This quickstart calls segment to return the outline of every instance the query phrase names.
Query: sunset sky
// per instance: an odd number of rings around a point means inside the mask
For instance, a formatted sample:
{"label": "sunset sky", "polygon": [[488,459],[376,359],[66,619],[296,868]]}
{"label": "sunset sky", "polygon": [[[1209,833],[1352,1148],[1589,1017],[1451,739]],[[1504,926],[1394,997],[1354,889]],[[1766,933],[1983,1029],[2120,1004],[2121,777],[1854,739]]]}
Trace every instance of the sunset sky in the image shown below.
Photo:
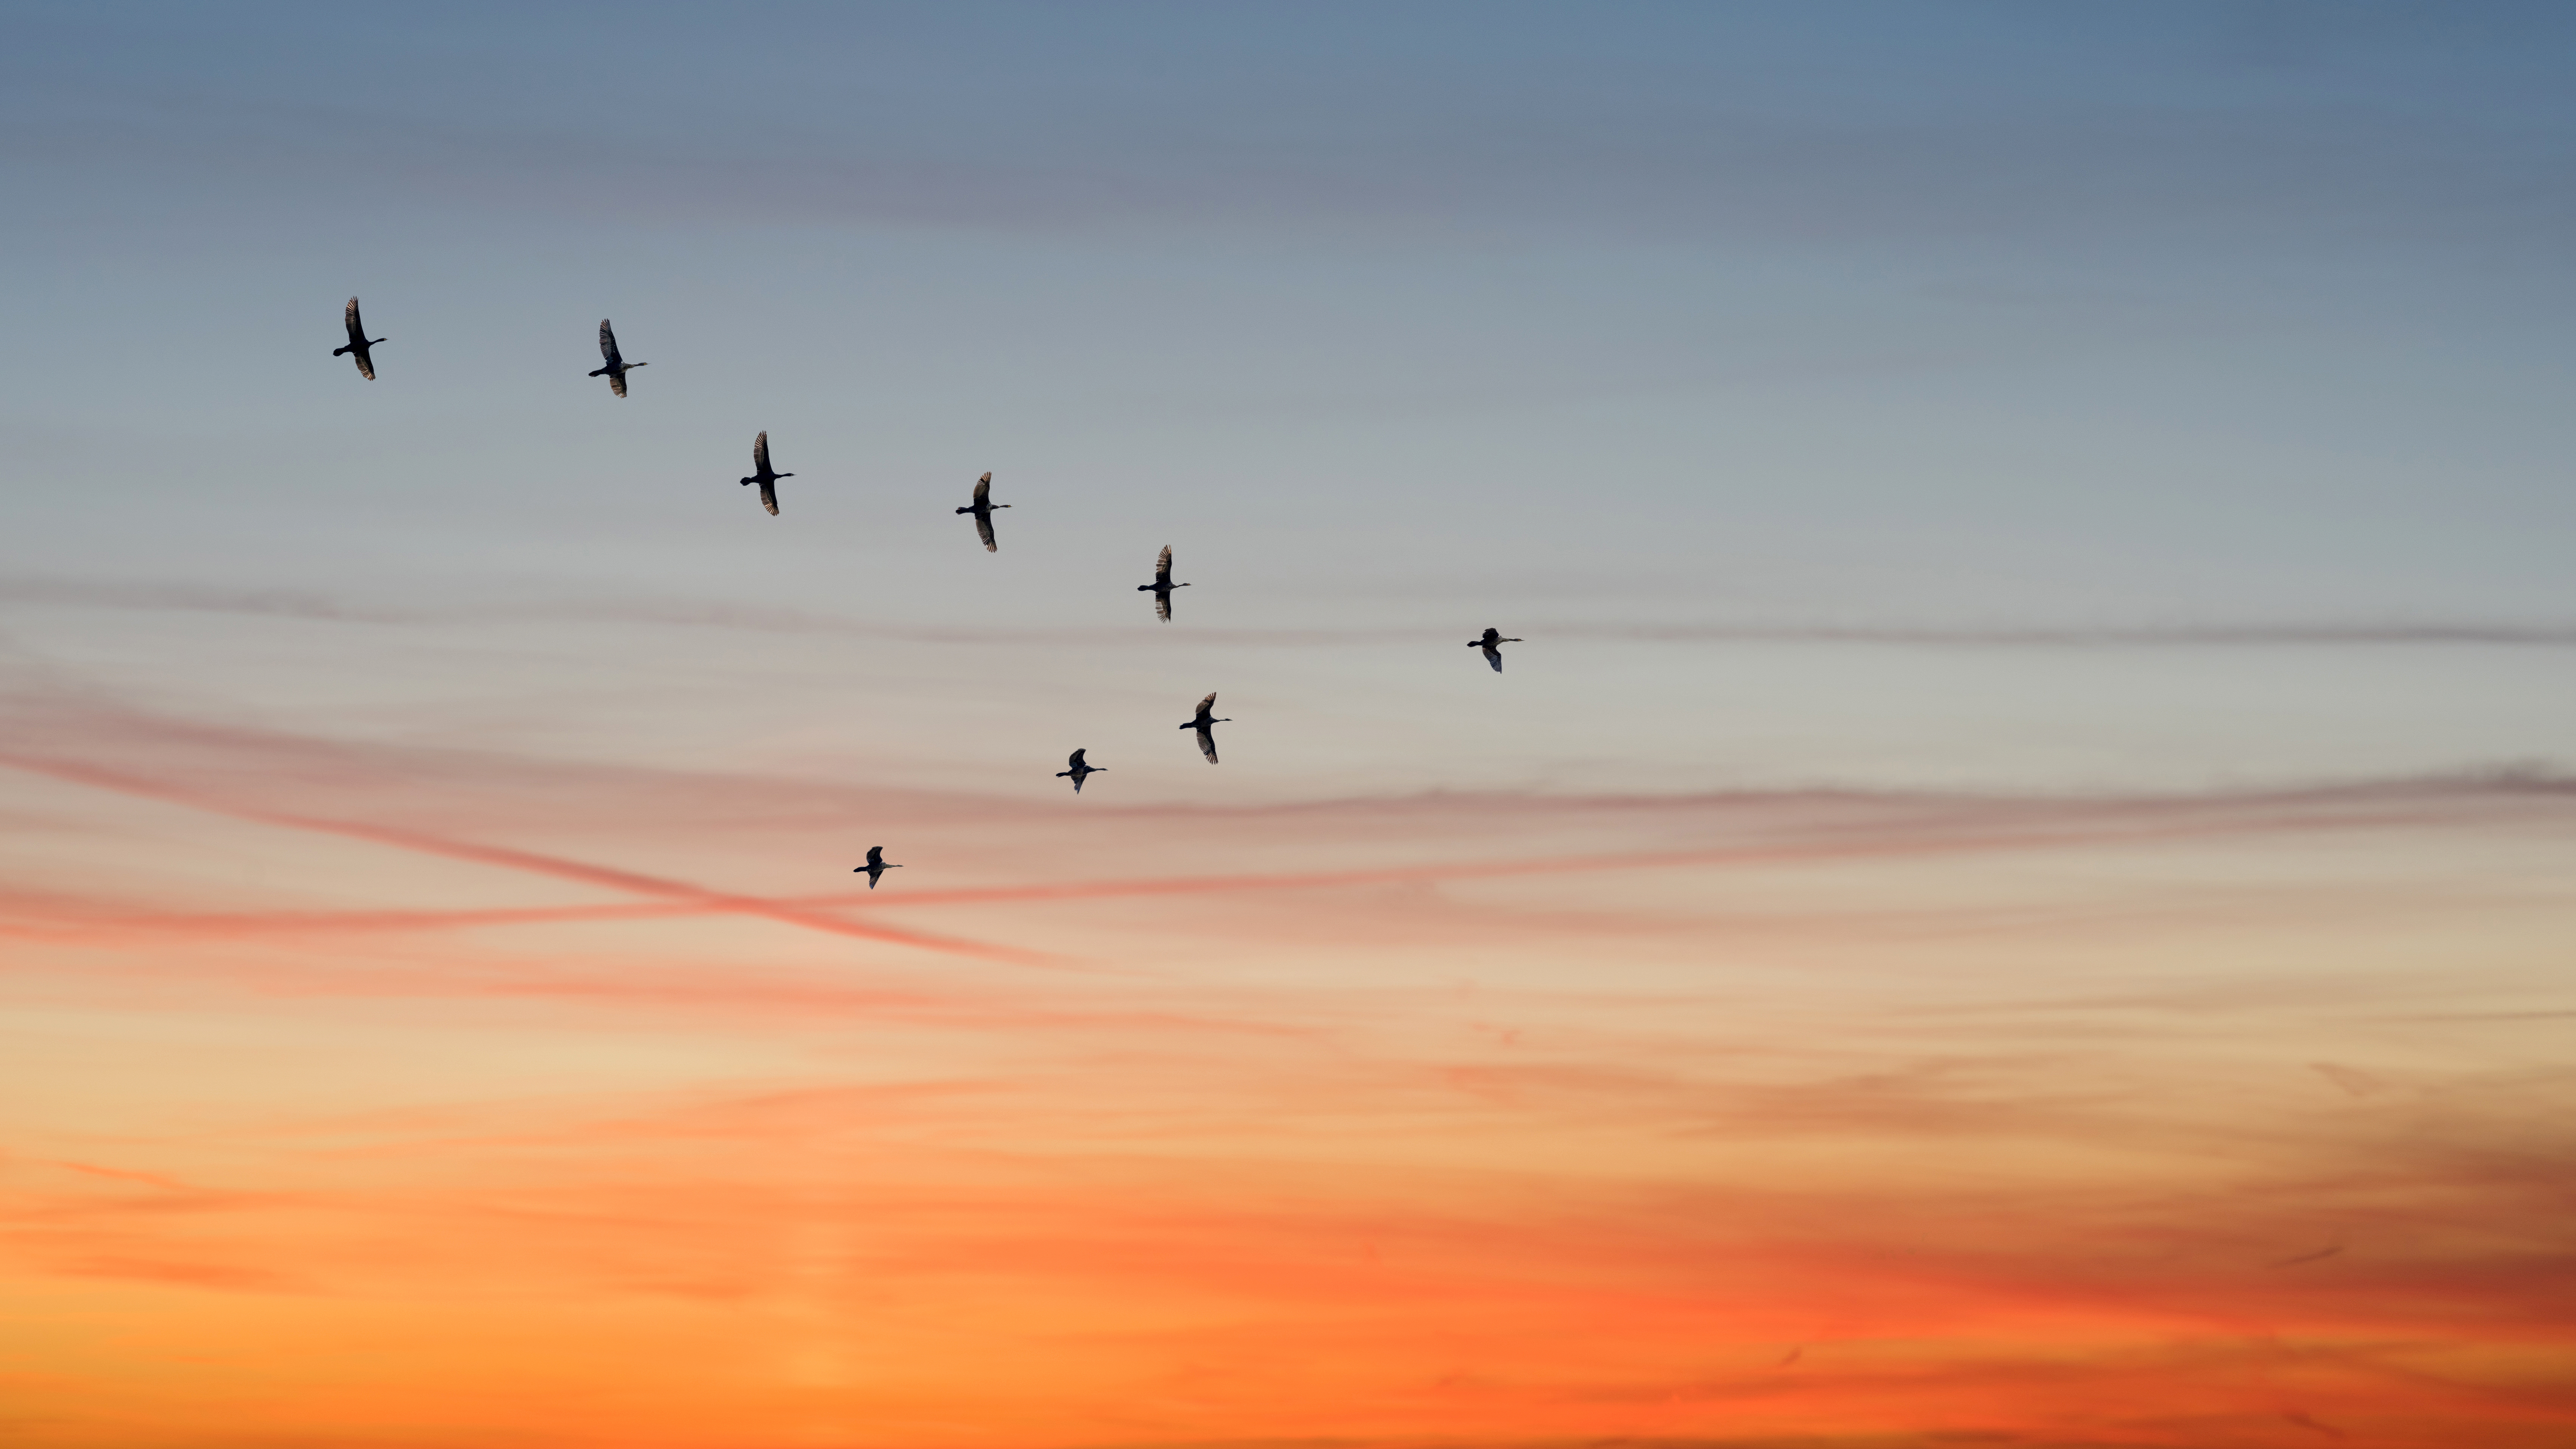
{"label": "sunset sky", "polygon": [[[7,6],[0,25],[0,889],[0,1443],[37,1449],[1787,1449],[1956,1445],[2561,1449],[2576,1435],[2576,13],[2553,6],[1793,4],[1725,6]],[[603,315],[642,369],[624,402],[588,376]],[[382,344],[371,383],[332,352],[352,292]],[[737,483],[764,428],[785,479],[774,519]],[[1165,625],[1136,588],[1169,543],[1186,582]],[[1000,552],[952,511],[992,471]],[[1218,690],[1221,766],[1175,728]],[[1520,637],[1497,676],[1464,643],[1489,624]],[[1077,799],[1054,774],[1077,745],[1106,770]]]}

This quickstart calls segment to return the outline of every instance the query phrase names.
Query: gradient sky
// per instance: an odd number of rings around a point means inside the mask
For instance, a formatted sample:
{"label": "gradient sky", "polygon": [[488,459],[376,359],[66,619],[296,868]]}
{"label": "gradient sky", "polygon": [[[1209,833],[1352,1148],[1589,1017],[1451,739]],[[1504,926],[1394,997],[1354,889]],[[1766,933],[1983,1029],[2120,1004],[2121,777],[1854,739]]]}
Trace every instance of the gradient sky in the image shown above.
{"label": "gradient sky", "polygon": [[[1268,1446],[2561,1446],[2576,1435],[2576,488],[2576,17],[2562,7],[2309,5],[170,7],[25,4],[0,11],[0,827],[0,1439],[43,1449],[910,1449]],[[351,292],[383,337],[373,384],[330,355]],[[644,369],[622,403],[587,373],[603,314]],[[734,485],[762,428],[789,478],[775,519]],[[952,510],[987,468],[1008,511],[992,556]],[[1174,727],[1210,688],[1233,720],[1213,771]],[[1168,542],[1187,581],[1168,627],[1133,589]],[[1489,623],[1525,637],[1498,678],[1460,643]],[[1078,801],[1051,774],[1077,744],[1108,769]],[[906,867],[871,894],[848,871],[876,843]]]}

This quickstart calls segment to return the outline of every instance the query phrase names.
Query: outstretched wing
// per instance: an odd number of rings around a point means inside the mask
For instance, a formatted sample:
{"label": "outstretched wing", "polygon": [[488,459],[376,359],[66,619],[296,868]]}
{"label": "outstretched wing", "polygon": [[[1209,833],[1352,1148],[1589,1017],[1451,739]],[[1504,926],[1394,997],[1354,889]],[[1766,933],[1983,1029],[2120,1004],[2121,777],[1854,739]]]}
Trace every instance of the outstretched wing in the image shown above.
{"label": "outstretched wing", "polygon": [[1195,714],[1198,718],[1205,719],[1211,715],[1217,696],[1216,692],[1212,692],[1198,704]]}
{"label": "outstretched wing", "polygon": [[978,535],[988,552],[997,552],[997,544],[993,524],[989,513],[978,513],[975,518]]}
{"label": "outstretched wing", "polygon": [[344,350],[350,354],[357,369],[365,380],[374,380],[370,350],[360,312],[359,299],[354,296],[347,302],[344,317],[349,343]]}
{"label": "outstretched wing", "polygon": [[882,866],[882,846],[872,846],[868,849],[866,859],[870,866]]}
{"label": "outstretched wing", "polygon": [[1155,569],[1156,583],[1161,584],[1169,584],[1171,574],[1173,554],[1171,546],[1167,545],[1161,549]]}
{"label": "outstretched wing", "polygon": [[1501,672],[1503,667],[1502,656],[1494,644],[1489,643],[1482,645],[1482,651],[1486,660],[1494,672]]}
{"label": "outstretched wing", "polygon": [[[771,471],[766,432],[762,430],[756,437],[753,453],[756,474],[767,476]],[[763,486],[764,498],[768,497],[770,490],[765,482]],[[776,512],[774,505],[771,511]]]}
{"label": "outstretched wing", "polygon": [[1213,765],[1220,763],[1211,725],[1201,722],[1195,732],[1199,746],[1207,762]]}
{"label": "outstretched wing", "polygon": [[1154,594],[1155,609],[1159,620],[1168,623],[1171,618],[1171,593],[1167,590],[1161,590]]}
{"label": "outstretched wing", "polygon": [[1068,758],[1068,764],[1069,770],[1077,772],[1082,771],[1085,767],[1085,749],[1077,748]]}
{"label": "outstretched wing", "polygon": [[622,399],[628,396],[626,378],[623,369],[608,372],[609,381],[614,395]]}
{"label": "outstretched wing", "polygon": [[612,370],[621,367],[621,358],[618,346],[608,319],[602,319],[599,331],[599,347],[604,359]]}
{"label": "outstretched wing", "polygon": [[758,479],[761,502],[769,514],[776,516],[779,512],[777,498],[773,478],[764,475]]}
{"label": "outstretched wing", "polygon": [[974,503],[978,506],[988,504],[992,475],[988,470],[978,481],[973,492]]}

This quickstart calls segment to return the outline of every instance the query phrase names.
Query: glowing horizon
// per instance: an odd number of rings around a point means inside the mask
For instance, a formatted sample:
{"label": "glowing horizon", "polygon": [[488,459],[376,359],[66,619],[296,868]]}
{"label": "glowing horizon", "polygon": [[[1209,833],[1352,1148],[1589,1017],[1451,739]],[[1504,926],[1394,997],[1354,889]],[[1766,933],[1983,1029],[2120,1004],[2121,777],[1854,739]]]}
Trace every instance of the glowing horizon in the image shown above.
{"label": "glowing horizon", "polygon": [[[52,889],[24,855],[10,895],[13,1099],[59,1104],[11,1147],[12,1379],[40,1443],[489,1435],[542,1443],[1195,1443],[1305,1436],[1335,1442],[1531,1442],[1602,1433],[1711,1443],[1979,1429],[2055,1444],[2328,1431],[2367,1442],[2434,1443],[2474,1418],[2488,1443],[2550,1443],[2576,1411],[2561,1382],[2564,1227],[2543,1161],[2511,1165],[2553,1083],[2554,948],[2576,903],[2546,875],[2576,828],[2576,789],[2508,778],[2098,799],[1777,792],[1691,797],[1426,796],[1214,811],[861,789],[323,741],[24,695],[10,721],[18,836],[96,892]],[[739,880],[848,848],[855,820],[913,844],[911,886],[760,888]],[[733,862],[696,882],[633,855],[655,817]],[[164,864],[98,874],[107,859],[221,859],[269,884],[206,881]],[[2464,948],[2480,970],[2429,981],[2423,954]],[[2313,904],[2368,887],[2370,908],[2324,921]],[[1031,868],[1067,856],[1098,864],[1070,882]]]}

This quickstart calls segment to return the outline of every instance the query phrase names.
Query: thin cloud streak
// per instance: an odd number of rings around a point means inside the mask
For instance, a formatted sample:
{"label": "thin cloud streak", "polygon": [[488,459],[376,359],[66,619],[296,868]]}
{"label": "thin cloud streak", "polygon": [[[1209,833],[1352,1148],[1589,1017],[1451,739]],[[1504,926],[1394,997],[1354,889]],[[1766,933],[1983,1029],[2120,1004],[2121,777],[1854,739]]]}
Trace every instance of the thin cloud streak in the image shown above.
{"label": "thin cloud streak", "polygon": [[[1691,866],[1779,866],[1890,858],[2065,849],[2281,832],[2419,827],[2491,815],[2496,798],[2576,801],[2576,786],[2552,781],[2526,790],[2469,785],[2447,790],[2410,782],[2310,792],[2251,792],[2235,797],[2116,798],[2059,802],[2033,809],[2029,801],[1985,801],[1998,816],[2023,816],[2023,829],[1952,833],[1906,821],[1892,822],[1888,838],[1516,860],[1446,862],[1365,870],[1091,881],[1059,885],[909,892],[900,897],[818,896],[799,900],[874,910],[966,903],[1337,888],[1537,875],[1669,869]],[[1889,804],[1919,803],[1897,795]]]}
{"label": "thin cloud streak", "polygon": [[1024,966],[1058,966],[1062,963],[1042,953],[855,922],[760,898],[720,892],[684,882],[517,849],[447,839],[401,828],[293,814],[230,801],[205,792],[69,761],[0,753],[0,764],[74,783],[227,815],[242,820],[331,835],[643,895],[671,898],[715,912],[748,915],[826,933]]}
{"label": "thin cloud streak", "polygon": [[[265,824],[347,838],[657,898],[652,903],[417,910],[158,911],[130,902],[77,899],[17,891],[0,894],[11,934],[104,938],[175,933],[213,938],[416,931],[729,915],[1017,964],[1066,965],[1041,953],[863,923],[847,915],[952,906],[1362,888],[1520,877],[1690,868],[1773,867],[2151,844],[2298,832],[2418,829],[2576,805],[2576,782],[2509,774],[2180,795],[2048,799],[1823,792],[1644,798],[1481,796],[1366,799],[1227,812],[1327,829],[1333,816],[1362,820],[1393,810],[1466,829],[1489,828],[1497,815],[1527,821],[1572,814],[1724,817],[1745,810],[1765,812],[1764,843],[1628,852],[1552,854],[1534,858],[1441,860],[1343,870],[1208,874],[908,891],[772,896],[714,890],[686,882],[537,852],[459,840],[411,828],[324,817],[242,802],[217,792],[59,758],[0,754],[0,764],[65,781]],[[1131,823],[1209,812],[1134,809],[1094,812]],[[268,738],[262,754],[286,742]]]}
{"label": "thin cloud streak", "polygon": [[[232,614],[339,623],[421,627],[554,620],[559,621],[850,637],[961,646],[1082,643],[1087,647],[1159,647],[1168,642],[1151,635],[1036,626],[1007,629],[876,623],[823,613],[725,601],[673,599],[538,600],[466,607],[411,607],[357,603],[306,590],[247,589],[188,582],[126,582],[20,575],[0,580],[0,602],[102,609]],[[1727,623],[1634,625],[1541,620],[1525,625],[1546,638],[1650,643],[1862,645],[1911,648],[2068,649],[2447,647],[2576,649],[2576,624],[2409,620],[2349,622],[2237,621],[2159,625],[2050,626]],[[1423,631],[1397,628],[1295,628],[1193,627],[1192,638],[1212,645],[1302,648],[1417,644]]]}
{"label": "thin cloud streak", "polygon": [[1851,644],[1911,647],[2060,648],[2177,648],[2200,647],[2292,648],[2469,646],[2554,649],[2576,647],[2576,626],[2435,621],[2323,624],[2254,622],[2156,626],[2036,627],[1934,627],[1794,625],[1566,626],[1551,631],[1569,637],[1614,638],[1656,642]]}

